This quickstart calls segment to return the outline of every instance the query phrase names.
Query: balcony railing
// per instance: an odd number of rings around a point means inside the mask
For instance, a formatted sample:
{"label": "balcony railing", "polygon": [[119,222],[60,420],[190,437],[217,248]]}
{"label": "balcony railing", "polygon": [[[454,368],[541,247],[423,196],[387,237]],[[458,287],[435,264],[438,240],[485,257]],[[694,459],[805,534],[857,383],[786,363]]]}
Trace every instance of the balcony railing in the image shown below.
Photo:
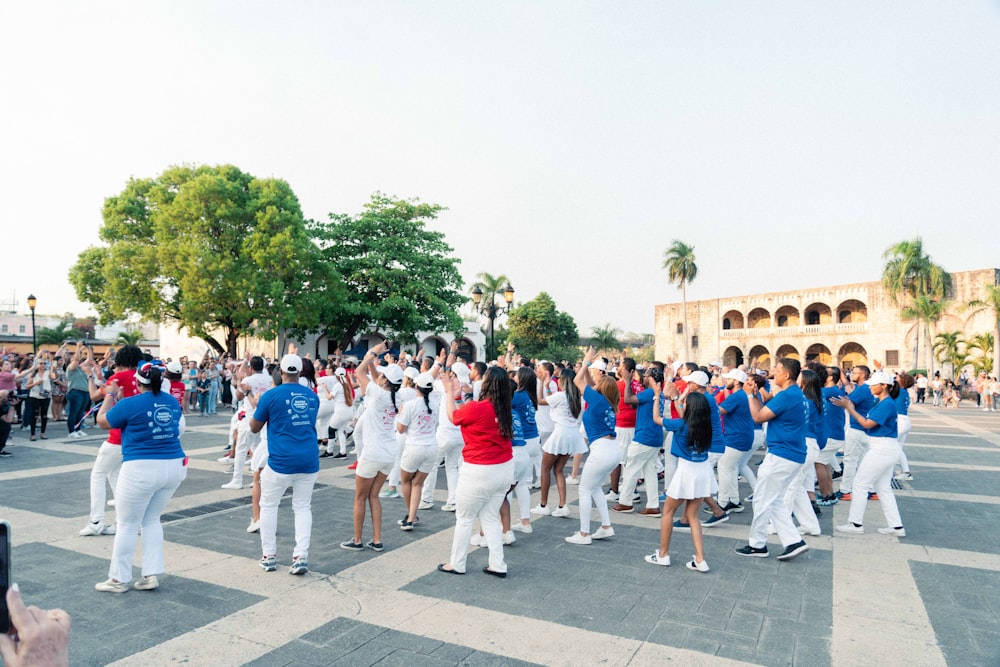
{"label": "balcony railing", "polygon": [[811,336],[841,334],[868,333],[868,322],[860,323],[831,324],[778,327],[763,327],[743,329],[730,329],[721,331],[721,337],[725,339],[742,338],[755,338],[775,336]]}

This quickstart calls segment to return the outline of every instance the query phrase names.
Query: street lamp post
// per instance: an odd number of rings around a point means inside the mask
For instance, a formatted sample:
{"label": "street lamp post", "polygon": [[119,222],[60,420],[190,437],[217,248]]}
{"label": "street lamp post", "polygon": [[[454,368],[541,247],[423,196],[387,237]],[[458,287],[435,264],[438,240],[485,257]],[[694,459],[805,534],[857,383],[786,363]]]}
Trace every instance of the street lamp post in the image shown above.
{"label": "street lamp post", "polygon": [[[476,312],[487,317],[489,321],[489,340],[490,352],[495,356],[494,331],[494,323],[496,318],[501,315],[510,311],[514,297],[514,289],[509,282],[503,287],[503,294],[506,305],[502,306],[498,306],[495,299],[495,294],[490,294],[488,302],[483,300],[484,293],[482,289],[477,286],[472,293],[474,308]],[[493,358],[488,353],[488,358]]]}
{"label": "street lamp post", "polygon": [[35,315],[35,310],[37,303],[36,297],[31,293],[26,300],[31,312],[32,334],[33,354],[37,354],[36,326]]}

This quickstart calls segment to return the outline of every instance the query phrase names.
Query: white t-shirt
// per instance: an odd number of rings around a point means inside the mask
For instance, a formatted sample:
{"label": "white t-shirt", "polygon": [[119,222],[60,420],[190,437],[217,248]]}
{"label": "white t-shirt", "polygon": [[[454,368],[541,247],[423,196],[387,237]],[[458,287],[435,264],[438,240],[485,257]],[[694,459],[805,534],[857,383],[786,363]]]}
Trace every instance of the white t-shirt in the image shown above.
{"label": "white t-shirt", "polygon": [[551,409],[550,415],[555,426],[563,426],[573,428],[578,428],[581,424],[583,412],[581,408],[580,416],[574,417],[570,409],[569,401],[565,392],[560,392],[551,395],[546,399]]}
{"label": "white t-shirt", "polygon": [[[453,442],[462,440],[461,431],[460,427],[454,425],[448,417],[442,412],[438,420],[438,425],[437,432],[439,444]],[[442,398],[446,390],[442,380],[435,380],[434,385],[434,393]]]}
{"label": "white t-shirt", "polygon": [[[397,411],[393,406],[392,398],[390,393],[372,381],[367,385],[364,401],[365,409],[363,418],[364,422],[363,430],[364,446],[359,457],[360,459],[381,463],[394,463],[398,444],[396,438],[395,422]],[[402,406],[402,402],[397,391],[396,406]]]}
{"label": "white t-shirt", "polygon": [[343,402],[343,387],[335,376],[329,375],[317,378],[317,395],[321,404],[329,402],[336,402],[338,398]]}
{"label": "white t-shirt", "polygon": [[430,415],[423,397],[419,394],[404,404],[396,418],[397,423],[407,427],[405,443],[408,446],[437,446],[436,434],[440,412],[440,405],[441,395],[436,391],[432,391],[428,397],[431,410]]}
{"label": "white t-shirt", "polygon": [[[536,423],[540,434],[551,433],[554,429],[554,424],[551,415],[551,408],[547,405],[539,405],[536,414]],[[543,397],[547,400],[558,392],[558,385],[555,380],[550,379],[547,387],[543,387]]]}
{"label": "white t-shirt", "polygon": [[245,378],[243,381],[249,388],[251,393],[256,397],[258,397],[269,389],[273,387],[273,382],[271,377],[265,373],[256,373]]}

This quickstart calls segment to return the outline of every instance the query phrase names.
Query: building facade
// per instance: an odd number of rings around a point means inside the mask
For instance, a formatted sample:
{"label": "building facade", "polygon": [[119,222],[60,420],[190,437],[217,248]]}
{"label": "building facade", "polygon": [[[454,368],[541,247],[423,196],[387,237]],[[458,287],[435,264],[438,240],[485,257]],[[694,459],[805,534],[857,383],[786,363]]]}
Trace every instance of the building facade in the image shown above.
{"label": "building facade", "polygon": [[[889,369],[935,368],[940,366],[928,348],[927,332],[914,321],[903,320],[900,315],[901,306],[893,301],[880,281],[846,285],[695,301],[687,303],[690,356],[698,363],[717,361],[729,366],[754,363],[767,369],[776,357],[788,357],[847,368],[879,359]],[[967,338],[980,333],[993,332],[995,324],[993,310],[965,308],[964,304],[985,297],[985,286],[1000,284],[1000,268],[952,273],[952,291],[949,295],[947,311],[940,321],[931,325],[930,337],[942,332],[960,331]],[[681,302],[655,306],[656,359],[683,360],[685,350]]]}

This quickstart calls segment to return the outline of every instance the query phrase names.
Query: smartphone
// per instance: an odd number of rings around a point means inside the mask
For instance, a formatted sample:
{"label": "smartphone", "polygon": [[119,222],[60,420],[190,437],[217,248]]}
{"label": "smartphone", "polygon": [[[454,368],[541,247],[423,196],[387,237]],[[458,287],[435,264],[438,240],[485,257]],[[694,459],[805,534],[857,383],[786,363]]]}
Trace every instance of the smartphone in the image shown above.
{"label": "smartphone", "polygon": [[10,632],[10,618],[6,598],[7,591],[10,585],[10,560],[11,552],[10,527],[7,522],[0,521],[0,633],[6,634]]}

